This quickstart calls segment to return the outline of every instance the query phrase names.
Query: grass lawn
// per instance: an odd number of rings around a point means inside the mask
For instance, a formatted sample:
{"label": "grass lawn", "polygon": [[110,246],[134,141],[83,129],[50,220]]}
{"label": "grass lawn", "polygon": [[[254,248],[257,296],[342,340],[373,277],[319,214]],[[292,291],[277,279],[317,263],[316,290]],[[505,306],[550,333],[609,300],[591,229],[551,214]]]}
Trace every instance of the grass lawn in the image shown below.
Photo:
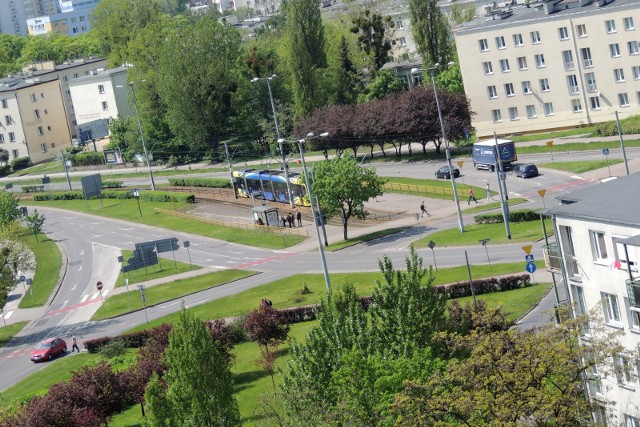
{"label": "grass lawn", "polygon": [[[447,200],[453,200],[453,193],[450,180],[422,179],[395,177],[382,177],[388,179],[387,183],[384,187],[384,192],[407,194]],[[469,186],[472,187],[476,197],[481,196],[487,196],[484,187],[472,186],[467,185],[460,181],[464,178],[456,178],[458,196],[460,200],[466,199]],[[496,191],[492,191],[492,194],[496,195]]]}
{"label": "grass lawn", "polygon": [[[191,265],[177,261],[169,260],[162,258],[159,259],[159,264],[147,268],[146,270],[143,268],[132,271],[126,274],[129,280],[127,284],[131,285],[142,282],[169,276],[193,270],[197,270],[203,268],[197,265]],[[116,282],[115,288],[125,286],[125,275],[121,271]],[[121,250],[125,261],[133,256],[133,251],[127,250]]]}
{"label": "grass lawn", "polygon": [[355,238],[344,240],[334,244],[330,244],[329,246],[325,247],[325,251],[329,251],[331,252],[335,251],[373,240],[379,238],[404,231],[411,227],[397,227],[374,232],[363,235]]}
{"label": "grass lawn", "polygon": [[592,135],[595,130],[595,126],[591,127],[584,127],[565,130],[561,131],[557,131],[545,133],[537,133],[528,135],[518,136],[508,136],[508,139],[513,139],[516,143],[521,142],[525,142],[552,139],[556,138],[569,137],[579,135]]}
{"label": "grass lawn", "polygon": [[554,169],[576,173],[581,173],[602,168],[613,165],[623,162],[623,159],[609,159],[608,162],[605,160],[585,161],[563,162],[550,162],[537,165],[540,167]]}
{"label": "grass lawn", "polygon": [[[505,312],[509,313],[509,319],[514,321],[518,319],[528,312],[547,292],[551,285],[548,283],[540,283],[533,286],[517,290],[517,298],[514,298],[515,295],[508,292],[500,292],[485,294],[477,296],[477,300],[484,300],[488,307],[493,307],[502,306]],[[466,297],[458,299],[462,306],[473,302],[473,297]]]}
{"label": "grass lawn", "polygon": [[[61,254],[55,242],[50,239],[43,233],[38,236],[39,241],[32,235],[25,236],[23,240],[35,254],[37,266],[35,275],[33,279],[33,283],[28,290],[28,294],[20,301],[19,308],[30,308],[44,305],[53,291],[57,284],[59,279],[62,260]],[[19,290],[23,284],[18,284]],[[30,296],[33,295],[33,300]]]}
{"label": "grass lawn", "polygon": [[[579,151],[596,150],[601,150],[608,147],[611,151],[620,150],[620,145],[619,141],[607,141],[597,142],[593,142],[588,142],[583,143],[579,142],[575,143],[558,144],[553,146],[552,151],[555,152]],[[517,146],[517,150],[518,154],[526,154],[549,153],[549,148],[545,145],[540,146]],[[625,140],[624,143],[626,148],[640,146],[640,140]],[[588,137],[584,140],[588,141]]]}
{"label": "grass lawn", "polygon": [[[499,201],[495,201],[481,205],[474,205],[473,207],[465,209],[462,212],[466,214],[470,214],[479,213],[490,210],[496,209],[500,209],[501,205]],[[528,202],[528,200],[523,198],[512,198],[508,200],[509,206],[513,206]],[[486,198],[480,199],[479,200],[486,203]]]}
{"label": "grass lawn", "polygon": [[[177,280],[167,283],[145,288],[146,306],[150,306],[174,299],[203,290],[256,274],[256,273],[249,271],[229,269],[184,279]],[[132,297],[126,293],[111,296],[107,298],[98,310],[93,316],[92,320],[102,320],[143,308],[142,302],[134,288]]]}
{"label": "grass lawn", "polygon": [[48,201],[39,202],[29,201],[29,205],[52,207],[68,210],[83,212],[94,215],[150,225],[187,233],[191,233],[239,244],[274,249],[281,249],[296,245],[307,238],[301,236],[280,234],[269,232],[267,226],[260,230],[233,228],[211,224],[201,221],[188,219],[168,214],[154,212],[154,208],[167,209],[176,209],[191,205],[180,202],[140,202],[140,208],[143,212],[141,217],[135,199],[104,199],[102,209],[99,200],[88,200],[89,210],[84,200]]}
{"label": "grass lawn", "polygon": [[17,333],[21,331],[24,326],[29,322],[27,321],[17,323],[4,326],[4,322],[0,327],[0,347],[2,347],[14,337]]}
{"label": "grass lawn", "polygon": [[[429,235],[413,243],[415,248],[420,248],[427,247],[428,242],[431,240],[435,241],[440,247],[471,245],[477,245],[479,240],[484,239],[491,239],[491,244],[499,244],[519,242],[534,242],[544,238],[541,223],[538,221],[528,221],[530,222],[510,223],[511,240],[507,239],[504,223],[492,224],[481,224],[465,225],[465,232],[461,234],[457,228],[440,231]],[[551,224],[547,219],[546,227],[550,230]]]}

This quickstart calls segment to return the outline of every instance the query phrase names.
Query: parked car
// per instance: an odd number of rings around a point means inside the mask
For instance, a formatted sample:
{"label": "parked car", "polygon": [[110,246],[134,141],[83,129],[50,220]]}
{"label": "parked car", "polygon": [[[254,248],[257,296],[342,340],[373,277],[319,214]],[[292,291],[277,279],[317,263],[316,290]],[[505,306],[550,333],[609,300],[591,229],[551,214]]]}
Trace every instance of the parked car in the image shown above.
{"label": "parked car", "polygon": [[533,164],[515,164],[513,170],[516,176],[516,177],[529,178],[538,176],[539,174],[537,167]]}
{"label": "parked car", "polygon": [[[450,171],[448,166],[444,166],[437,170],[435,174],[436,178],[450,179],[451,175]],[[454,178],[458,178],[460,175],[460,170],[457,168],[453,167],[452,169]]]}
{"label": "parked car", "polygon": [[61,338],[50,338],[39,343],[36,347],[31,356],[31,361],[35,362],[39,362],[45,360],[50,360],[54,357],[66,353],[67,349],[67,345],[65,341]]}

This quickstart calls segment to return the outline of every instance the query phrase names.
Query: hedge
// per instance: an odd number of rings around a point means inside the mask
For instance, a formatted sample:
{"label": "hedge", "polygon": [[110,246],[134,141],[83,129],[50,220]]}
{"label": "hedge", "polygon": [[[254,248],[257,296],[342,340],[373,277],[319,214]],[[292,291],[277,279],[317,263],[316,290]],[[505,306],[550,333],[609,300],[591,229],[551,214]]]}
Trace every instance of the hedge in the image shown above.
{"label": "hedge", "polygon": [[[524,210],[519,210],[510,212],[509,218],[510,222],[525,222],[537,220],[540,218],[540,215],[533,210],[528,209]],[[483,214],[475,216],[474,219],[477,224],[483,224],[502,223],[504,222],[502,213],[493,213],[491,214]]]}
{"label": "hedge", "polygon": [[190,177],[186,178],[169,178],[169,184],[173,186],[188,187],[199,187],[222,188],[230,188],[231,186],[230,181],[225,179],[217,178],[205,178]]}
{"label": "hedge", "polygon": [[102,188],[105,189],[118,188],[122,188],[122,187],[124,183],[123,181],[103,181],[102,184]]}
{"label": "hedge", "polygon": [[9,175],[11,172],[11,166],[9,165],[2,165],[4,166],[0,166],[0,177],[3,177]]}
{"label": "hedge", "polygon": [[24,156],[26,157],[21,157],[13,159],[10,163],[11,169],[14,171],[28,167],[32,165],[32,163],[30,157]]}
{"label": "hedge", "polygon": [[74,166],[89,166],[100,165],[105,164],[104,155],[102,152],[89,152],[87,153],[83,153],[73,154],[69,156],[69,158]]}
{"label": "hedge", "polygon": [[[495,292],[500,292],[522,288],[531,286],[529,274],[518,275],[505,277],[499,279],[495,278],[489,278],[485,279],[473,280],[474,289],[475,295],[480,295]],[[447,285],[443,285],[435,287],[437,292],[445,294],[448,299],[456,299],[473,295],[469,282],[465,281]]]}
{"label": "hedge", "polygon": [[[143,191],[139,193],[140,195],[140,200],[151,202],[180,202],[195,203],[195,196],[192,194],[177,193],[156,191]],[[60,200],[79,200],[84,198],[81,191],[70,191],[65,192],[55,192],[51,194],[51,200],[48,195],[34,195],[32,200],[37,201]],[[127,191],[102,191],[102,199],[133,199],[134,197],[132,193]],[[98,196],[94,196],[90,199],[98,199]]]}

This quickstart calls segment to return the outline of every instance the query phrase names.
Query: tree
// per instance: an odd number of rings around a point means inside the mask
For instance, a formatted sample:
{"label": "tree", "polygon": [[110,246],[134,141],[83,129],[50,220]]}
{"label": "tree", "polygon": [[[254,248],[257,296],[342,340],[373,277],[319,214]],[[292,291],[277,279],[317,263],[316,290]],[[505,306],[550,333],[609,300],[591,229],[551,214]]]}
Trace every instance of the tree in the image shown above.
{"label": "tree", "polygon": [[409,10],[412,28],[418,51],[423,58],[423,64],[426,69],[437,63],[443,64],[447,64],[450,60],[455,49],[453,46],[451,33],[447,19],[438,5],[436,0],[409,0]]}
{"label": "tree", "polygon": [[451,93],[460,94],[464,94],[464,89],[462,77],[459,64],[457,62],[449,66],[443,69],[441,69],[440,73],[436,77],[436,83],[438,88]]}
{"label": "tree", "polygon": [[13,290],[16,284],[16,277],[19,272],[34,271],[36,266],[33,252],[21,241],[21,237],[24,231],[20,226],[16,220],[0,229],[0,307],[4,307],[7,295]]}
{"label": "tree", "polygon": [[150,415],[149,420],[151,426],[240,426],[238,406],[233,394],[233,382],[229,361],[221,354],[203,323],[191,313],[183,309],[180,314],[179,319],[169,336],[169,344],[165,353],[164,362],[167,369],[163,378],[166,389],[156,380],[150,382],[146,394]]}
{"label": "tree", "polygon": [[18,59],[20,58],[22,49],[26,41],[26,37],[21,37],[17,35],[4,34],[0,34],[0,77],[4,77],[9,73],[19,71]]}
{"label": "tree", "polygon": [[347,239],[348,222],[351,217],[365,219],[368,213],[364,207],[364,202],[383,194],[383,187],[385,180],[377,176],[375,169],[368,167],[360,167],[354,157],[341,157],[320,163],[315,172],[315,180],[312,186],[313,193],[318,197],[324,213],[328,216],[333,216],[339,212],[343,221],[343,229],[344,239]]}
{"label": "tree", "polygon": [[257,342],[262,347],[268,349],[270,345],[275,346],[286,340],[290,327],[289,325],[283,324],[278,320],[276,311],[270,307],[262,307],[252,311],[244,322],[243,327],[247,333],[248,337],[252,340]]}
{"label": "tree", "polygon": [[384,98],[390,94],[402,92],[406,89],[405,83],[397,77],[395,70],[384,70],[377,73],[375,77],[365,88],[365,92],[361,97],[361,102],[366,102]]}
{"label": "tree", "polygon": [[394,23],[388,15],[384,17],[377,13],[373,13],[373,15],[367,8],[362,14],[352,20],[352,25],[351,32],[358,35],[358,41],[360,49],[370,56],[374,71],[380,70],[385,63],[389,61],[389,52],[391,51],[394,41],[386,34],[388,30],[394,28]]}
{"label": "tree", "polygon": [[292,77],[291,81],[296,117],[302,117],[310,113],[317,107],[324,104],[324,94],[319,84],[319,71],[327,66],[324,31],[318,2],[314,0],[289,0],[286,5],[287,24],[286,25],[289,69]]}
{"label": "tree", "polygon": [[42,231],[42,227],[45,221],[45,216],[38,213],[37,209],[35,209],[33,214],[24,216],[25,221],[29,230],[35,237],[38,242],[38,236]]}
{"label": "tree", "polygon": [[346,39],[343,35],[340,40],[339,55],[339,62],[337,84],[334,103],[339,105],[346,104],[352,104],[356,102],[357,98],[359,81],[359,77],[350,56],[349,48]]}
{"label": "tree", "polygon": [[18,199],[13,193],[6,191],[0,191],[0,229],[4,229],[14,222],[21,218],[22,214],[18,207]]}

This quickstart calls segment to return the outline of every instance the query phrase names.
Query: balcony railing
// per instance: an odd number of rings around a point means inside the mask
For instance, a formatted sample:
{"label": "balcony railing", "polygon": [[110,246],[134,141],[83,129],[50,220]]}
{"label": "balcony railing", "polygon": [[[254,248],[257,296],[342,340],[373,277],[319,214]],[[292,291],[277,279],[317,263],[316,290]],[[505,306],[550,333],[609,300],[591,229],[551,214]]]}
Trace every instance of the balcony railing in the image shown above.
{"label": "balcony railing", "polygon": [[587,88],[588,92],[596,92],[598,91],[598,87],[596,83],[589,83],[591,84],[587,84]]}
{"label": "balcony railing", "polygon": [[[543,254],[546,268],[550,271],[555,272],[562,272],[562,260],[557,243],[551,243],[543,246]],[[579,270],[577,260],[571,256],[566,256],[567,274],[569,278],[574,278],[579,280]]]}
{"label": "balcony railing", "polygon": [[637,278],[633,280],[626,280],[628,295],[629,303],[631,307],[640,308],[640,278]]}
{"label": "balcony railing", "polygon": [[591,67],[593,66],[593,62],[592,59],[583,59],[583,66],[586,68]]}
{"label": "balcony railing", "polygon": [[575,95],[579,94],[579,90],[578,86],[572,86],[568,88],[571,95]]}
{"label": "balcony railing", "polygon": [[571,71],[575,69],[575,65],[573,61],[569,61],[571,62],[564,62],[564,67],[566,71]]}

